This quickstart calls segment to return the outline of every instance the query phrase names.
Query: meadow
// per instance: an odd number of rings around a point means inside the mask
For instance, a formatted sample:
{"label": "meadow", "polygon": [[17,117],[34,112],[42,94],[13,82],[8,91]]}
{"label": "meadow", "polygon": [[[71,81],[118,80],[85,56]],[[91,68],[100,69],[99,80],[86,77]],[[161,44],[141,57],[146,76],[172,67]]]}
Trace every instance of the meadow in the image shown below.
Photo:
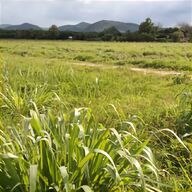
{"label": "meadow", "polygon": [[[192,44],[188,43],[128,43],[104,42],[55,41],[1,40],[0,45],[1,73],[0,115],[0,191],[86,191],[192,191],[192,135]],[[131,70],[135,68],[140,69],[146,68],[145,72]],[[175,74],[164,74],[163,71],[168,72],[174,71]],[[158,71],[163,73],[154,73]]]}

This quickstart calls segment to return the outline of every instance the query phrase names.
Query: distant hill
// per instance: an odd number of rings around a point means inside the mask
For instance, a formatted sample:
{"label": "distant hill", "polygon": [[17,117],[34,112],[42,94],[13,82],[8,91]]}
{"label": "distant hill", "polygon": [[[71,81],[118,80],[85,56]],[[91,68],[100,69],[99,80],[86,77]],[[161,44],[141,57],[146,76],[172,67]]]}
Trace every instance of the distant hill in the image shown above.
{"label": "distant hill", "polygon": [[104,20],[91,24],[83,22],[76,25],[65,25],[58,28],[62,31],[67,31],[84,32],[101,32],[111,27],[115,27],[118,30],[123,33],[128,31],[133,32],[137,31],[139,27],[139,25],[132,23],[127,23],[116,21]]}
{"label": "distant hill", "polygon": [[[132,32],[138,31],[139,25],[134,23],[126,23],[117,21],[103,20],[101,21],[99,21],[92,24],[84,22],[74,25],[65,25],[58,27],[60,31],[64,31],[83,32],[101,32],[109,28],[114,27],[119,31],[122,33],[129,31]],[[39,27],[39,26],[28,23],[22,23],[24,24],[16,25],[10,25],[6,24],[0,25],[0,28],[10,30],[27,30],[31,29],[36,30],[47,30],[48,28],[47,29]]]}
{"label": "distant hill", "polygon": [[85,31],[85,29],[91,24],[84,22],[82,22],[76,25],[68,25],[60,26],[59,29],[61,31],[68,31],[81,32]]}
{"label": "distant hill", "polygon": [[1,24],[0,27],[0,29],[4,29],[12,25],[6,24]]}
{"label": "distant hill", "polygon": [[16,25],[11,25],[3,29],[12,30],[27,30],[31,29],[36,30],[41,30],[41,28],[39,26],[28,23],[22,23],[24,24]]}
{"label": "distant hill", "polygon": [[134,32],[138,30],[139,26],[139,25],[132,23],[126,23],[117,21],[101,20],[103,21],[99,21],[88,26],[85,31],[90,32],[101,32],[111,27],[114,27],[119,31],[123,33],[128,31],[129,30],[130,32]]}

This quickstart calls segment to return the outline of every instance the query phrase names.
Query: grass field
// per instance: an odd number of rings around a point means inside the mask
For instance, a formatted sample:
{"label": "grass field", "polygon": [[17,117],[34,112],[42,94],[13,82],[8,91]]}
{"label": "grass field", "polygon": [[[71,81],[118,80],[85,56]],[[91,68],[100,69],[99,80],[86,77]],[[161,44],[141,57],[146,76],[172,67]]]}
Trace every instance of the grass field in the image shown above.
{"label": "grass field", "polygon": [[[192,147],[191,143],[192,123],[192,82],[191,78],[192,70],[192,44],[178,43],[117,43],[61,41],[22,41],[0,40],[0,46],[2,77],[1,81],[0,114],[0,158],[0,191],[7,191],[64,191],[192,191]],[[164,75],[152,72],[155,71],[175,71],[182,73],[179,75]],[[151,73],[136,72],[130,69],[134,68],[154,68]]]}

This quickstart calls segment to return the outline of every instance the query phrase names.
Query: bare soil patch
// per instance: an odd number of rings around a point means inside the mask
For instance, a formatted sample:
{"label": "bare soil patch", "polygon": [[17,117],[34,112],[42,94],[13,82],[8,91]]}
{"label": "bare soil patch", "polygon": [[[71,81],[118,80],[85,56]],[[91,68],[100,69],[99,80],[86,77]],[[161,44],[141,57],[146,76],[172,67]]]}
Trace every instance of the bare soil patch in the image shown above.
{"label": "bare soil patch", "polygon": [[148,68],[130,68],[131,71],[140,72],[144,73],[145,74],[155,74],[164,76],[169,75],[180,75],[183,73],[175,71],[170,71],[160,70]]}
{"label": "bare soil patch", "polygon": [[[180,72],[174,71],[154,69],[148,68],[142,68],[134,67],[130,67],[130,70],[135,72],[139,72],[145,74],[154,74],[163,76],[172,75],[181,75],[184,73]],[[98,67],[107,69],[122,68],[125,66],[121,66],[109,65],[100,64],[92,63],[84,62],[82,63],[73,63],[74,65],[83,66],[94,67]]]}

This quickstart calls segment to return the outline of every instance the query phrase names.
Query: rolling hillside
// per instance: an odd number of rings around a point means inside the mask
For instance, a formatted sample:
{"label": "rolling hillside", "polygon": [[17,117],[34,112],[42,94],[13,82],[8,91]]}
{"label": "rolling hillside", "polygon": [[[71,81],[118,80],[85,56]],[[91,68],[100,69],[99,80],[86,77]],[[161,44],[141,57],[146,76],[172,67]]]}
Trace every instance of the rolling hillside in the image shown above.
{"label": "rolling hillside", "polygon": [[27,30],[31,29],[36,30],[41,30],[41,28],[39,26],[28,23],[22,23],[24,24],[16,25],[11,25],[5,28],[5,29],[12,30]]}
{"label": "rolling hillside", "polygon": [[[127,23],[116,21],[105,20],[101,20],[92,24],[86,22],[82,22],[75,25],[65,25],[58,27],[60,31],[65,31],[84,32],[101,32],[111,27],[114,27],[119,31],[123,33],[128,31],[133,32],[137,31],[139,26],[138,24],[132,23]],[[39,26],[28,23],[24,23],[19,25],[14,25],[4,24],[0,25],[0,28],[10,30],[27,30],[31,29],[36,30],[40,30],[44,28],[39,27]]]}
{"label": "rolling hillside", "polygon": [[83,22],[76,25],[65,25],[58,28],[62,31],[68,31],[85,32],[100,32],[104,31],[104,30],[114,26],[117,29],[121,32],[123,33],[127,31],[133,32],[137,31],[139,26],[137,24],[131,23],[125,23],[117,21],[102,20],[92,24],[87,23]]}
{"label": "rolling hillside", "polygon": [[76,25],[68,25],[60,26],[59,29],[61,31],[69,31],[80,32],[85,31],[85,29],[91,24],[84,22],[82,22]]}
{"label": "rolling hillside", "polygon": [[133,23],[125,23],[116,21],[102,20],[103,21],[99,21],[88,26],[85,31],[90,32],[101,32],[106,29],[114,26],[117,29],[121,32],[125,32],[129,30],[131,32],[133,32],[138,30],[138,25]]}

